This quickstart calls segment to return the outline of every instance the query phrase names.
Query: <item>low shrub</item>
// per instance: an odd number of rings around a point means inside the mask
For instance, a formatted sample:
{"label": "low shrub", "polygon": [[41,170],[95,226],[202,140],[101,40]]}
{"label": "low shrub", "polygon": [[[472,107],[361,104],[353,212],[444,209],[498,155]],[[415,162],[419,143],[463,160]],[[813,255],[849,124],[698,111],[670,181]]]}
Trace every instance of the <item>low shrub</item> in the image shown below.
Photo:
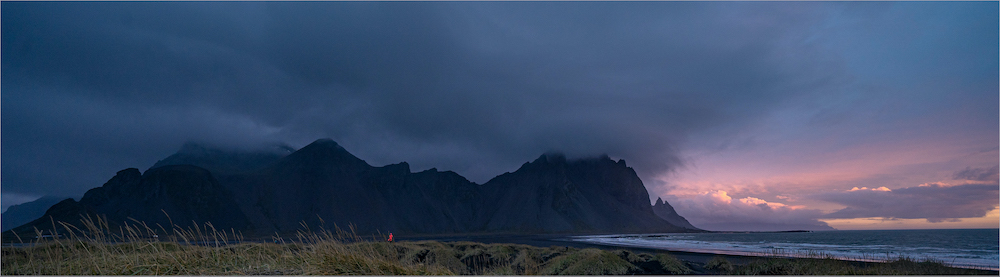
{"label": "low shrub", "polygon": [[725,273],[729,273],[734,270],[733,264],[724,258],[719,256],[715,256],[709,261],[705,265],[705,269],[716,271],[719,271]]}

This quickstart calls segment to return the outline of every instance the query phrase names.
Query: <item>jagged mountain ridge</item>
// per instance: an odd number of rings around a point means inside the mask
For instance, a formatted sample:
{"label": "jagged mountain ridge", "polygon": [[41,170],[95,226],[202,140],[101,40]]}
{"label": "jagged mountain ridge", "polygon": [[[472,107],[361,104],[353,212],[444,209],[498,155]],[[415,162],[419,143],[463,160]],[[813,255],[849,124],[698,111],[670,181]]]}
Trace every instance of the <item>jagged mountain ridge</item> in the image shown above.
{"label": "jagged mountain ridge", "polygon": [[668,203],[662,200],[662,198],[658,198],[652,208],[655,214],[659,217],[676,226],[677,226],[694,230],[700,230],[696,227],[695,227],[690,223],[682,216],[678,214],[672,206]]}
{"label": "jagged mountain ridge", "polygon": [[482,186],[492,198],[488,205],[496,208],[488,212],[487,230],[520,230],[528,232],[566,232],[576,230],[635,232],[676,229],[676,227],[655,216],[648,202],[649,196],[641,181],[632,169],[626,166],[623,161],[614,162],[607,156],[569,161],[562,154],[548,153],[529,163],[525,164],[515,172],[502,174]]}
{"label": "jagged mountain ridge", "polygon": [[[482,185],[476,184],[454,172],[434,169],[413,173],[406,162],[376,168],[356,157],[332,140],[321,139],[287,155],[263,157],[252,163],[242,163],[232,155],[213,155],[189,145],[140,175],[137,169],[124,170],[102,187],[92,189],[79,201],[63,201],[53,206],[42,218],[14,229],[43,228],[50,215],[57,221],[73,222],[81,214],[105,214],[112,221],[129,217],[148,222],[164,223],[163,208],[173,219],[173,224],[210,221],[219,229],[231,228],[261,235],[297,231],[303,222],[312,226],[353,225],[361,232],[390,231],[415,234],[436,234],[482,232],[520,233],[671,232],[688,230],[673,225],[655,215],[641,181],[623,161],[613,161],[606,156],[591,159],[567,160],[561,155],[547,154],[513,172],[502,174]],[[205,191],[225,207],[203,208],[200,196],[170,194],[171,188],[185,188],[177,191]],[[201,168],[221,165],[252,164],[235,170],[229,165],[213,171]],[[225,210],[221,213],[197,214],[201,209]],[[178,161],[192,162],[196,165],[169,165]]]}
{"label": "jagged mountain ridge", "polygon": [[278,144],[266,146],[261,149],[249,150],[239,149],[225,150],[187,141],[178,152],[156,162],[150,169],[171,165],[194,165],[208,170],[216,175],[225,174],[236,174],[256,170],[267,166],[295,151],[290,145]]}

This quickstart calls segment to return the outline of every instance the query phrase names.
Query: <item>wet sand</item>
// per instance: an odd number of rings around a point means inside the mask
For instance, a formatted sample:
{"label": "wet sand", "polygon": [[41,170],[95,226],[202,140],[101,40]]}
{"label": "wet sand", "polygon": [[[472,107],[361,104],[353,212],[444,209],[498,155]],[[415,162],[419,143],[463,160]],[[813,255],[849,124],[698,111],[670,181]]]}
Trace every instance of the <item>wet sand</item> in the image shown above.
{"label": "wet sand", "polygon": [[[541,247],[569,247],[581,249],[586,248],[596,248],[604,250],[617,250],[622,249],[638,253],[648,253],[652,254],[661,253],[669,254],[680,260],[687,262],[695,274],[713,274],[707,270],[703,266],[714,257],[719,256],[735,264],[742,264],[762,257],[753,256],[677,251],[649,248],[605,245],[578,242],[570,240],[571,234],[549,235],[520,235],[498,234],[465,234],[463,235],[417,236],[396,236],[396,240],[403,241],[412,241],[431,240],[444,242],[467,241],[491,244],[520,244]],[[865,264],[869,262],[852,261],[852,263]],[[1000,273],[996,271],[987,270],[985,271]]]}
{"label": "wet sand", "polygon": [[660,249],[648,248],[604,245],[585,243],[569,240],[568,237],[574,235],[445,235],[441,236],[397,236],[395,240],[404,241],[412,241],[431,240],[444,242],[465,241],[477,242],[491,244],[503,243],[528,245],[539,247],[548,247],[555,246],[559,247],[586,248],[596,248],[606,250],[616,250],[623,249],[638,253],[667,253],[679,259],[700,267],[716,256],[721,256],[734,263],[740,263],[753,257],[733,255],[679,251],[673,251]]}

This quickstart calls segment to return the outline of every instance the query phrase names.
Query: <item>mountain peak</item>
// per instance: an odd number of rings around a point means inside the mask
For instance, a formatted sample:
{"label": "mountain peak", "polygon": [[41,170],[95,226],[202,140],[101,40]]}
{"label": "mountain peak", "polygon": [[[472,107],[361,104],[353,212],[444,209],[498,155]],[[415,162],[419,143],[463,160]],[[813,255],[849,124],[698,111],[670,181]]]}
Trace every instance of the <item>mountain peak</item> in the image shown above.
{"label": "mountain peak", "polygon": [[486,205],[490,209],[484,217],[488,219],[485,227],[487,231],[506,230],[516,230],[528,232],[611,231],[678,231],[683,229],[672,225],[655,215],[649,203],[649,195],[641,181],[632,169],[624,166],[624,162],[616,162],[607,155],[568,158],[561,152],[547,152],[513,172],[509,172],[496,177],[482,185],[485,193],[490,196]]}
{"label": "mountain peak", "polygon": [[208,170],[214,174],[232,174],[251,171],[267,166],[291,153],[295,150],[284,143],[276,143],[245,148],[234,146],[217,146],[210,144],[188,141],[181,148],[178,152],[154,164],[146,171],[165,166],[188,164],[197,166]]}
{"label": "mountain peak", "polygon": [[44,196],[40,198],[29,202],[9,206],[6,211],[2,213],[0,223],[0,228],[5,231],[29,222],[42,216],[48,208],[57,203],[67,198],[66,197]]}
{"label": "mountain peak", "polygon": [[682,216],[678,214],[674,208],[667,202],[663,201],[662,198],[658,197],[656,204],[652,206],[653,212],[659,217],[676,226],[677,226],[693,230],[700,230],[700,229],[692,225]]}
{"label": "mountain peak", "polygon": [[329,138],[320,138],[322,139],[318,139],[308,145],[324,146],[327,147],[337,147],[342,148],[338,143],[333,140]]}
{"label": "mountain peak", "polygon": [[327,138],[325,139],[319,139],[287,156],[292,159],[300,162],[316,164],[327,163],[365,167],[370,167],[367,163],[349,152],[333,140]]}
{"label": "mountain peak", "polygon": [[563,164],[567,162],[566,156],[560,152],[548,152],[543,154],[532,163],[537,163],[542,164],[540,163],[553,164]]}
{"label": "mountain peak", "polygon": [[111,189],[118,189],[123,186],[131,183],[136,180],[138,180],[142,177],[142,173],[136,168],[129,168],[118,171],[115,176],[102,186]]}
{"label": "mountain peak", "polygon": [[336,142],[328,138],[319,139],[301,148],[298,152],[335,152],[340,153],[340,152],[349,154],[347,150]]}
{"label": "mountain peak", "polygon": [[193,141],[186,141],[181,147],[176,154],[197,155],[209,155],[213,153],[252,153],[256,152],[265,153],[269,153],[285,155],[295,151],[295,149],[288,145],[280,142],[266,143],[238,146],[233,146],[219,145],[211,143],[205,143]]}
{"label": "mountain peak", "polygon": [[616,162],[610,158],[607,154],[603,154],[596,156],[569,158],[563,153],[554,151],[552,152],[546,152],[533,161],[532,164],[560,164],[584,162],[609,162],[617,164],[625,165],[625,161],[621,159]]}

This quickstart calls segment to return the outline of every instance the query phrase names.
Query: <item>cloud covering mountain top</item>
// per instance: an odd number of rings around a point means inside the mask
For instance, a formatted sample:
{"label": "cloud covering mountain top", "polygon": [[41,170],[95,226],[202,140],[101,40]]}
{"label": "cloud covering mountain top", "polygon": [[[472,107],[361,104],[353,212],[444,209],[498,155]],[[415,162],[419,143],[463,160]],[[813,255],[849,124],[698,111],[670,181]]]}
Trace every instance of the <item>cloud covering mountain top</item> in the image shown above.
{"label": "cloud covering mountain top", "polygon": [[[21,201],[49,194],[76,195],[100,183],[122,168],[147,168],[188,141],[248,149],[281,142],[298,149],[318,137],[331,137],[374,166],[407,160],[416,171],[436,167],[457,172],[479,183],[550,150],[577,157],[604,153],[628,160],[656,197],[724,190],[740,198],[753,197],[779,204],[776,195],[803,197],[797,188],[763,181],[776,176],[818,172],[843,162],[860,168],[837,167],[844,172],[865,172],[865,178],[882,174],[907,182],[915,175],[889,171],[921,163],[935,167],[914,172],[936,172],[996,166],[997,162],[956,158],[977,151],[996,151],[998,131],[998,32],[996,2],[919,3],[653,2],[51,2],[3,2],[2,7],[2,73],[0,112],[3,198]],[[708,167],[744,175],[740,178],[773,190],[762,194],[743,194],[747,187],[725,179],[734,188],[696,186],[691,173]],[[898,188],[891,184],[829,184],[824,181],[798,186],[805,190],[848,189],[855,186]],[[916,183],[940,181],[923,175]]]}

